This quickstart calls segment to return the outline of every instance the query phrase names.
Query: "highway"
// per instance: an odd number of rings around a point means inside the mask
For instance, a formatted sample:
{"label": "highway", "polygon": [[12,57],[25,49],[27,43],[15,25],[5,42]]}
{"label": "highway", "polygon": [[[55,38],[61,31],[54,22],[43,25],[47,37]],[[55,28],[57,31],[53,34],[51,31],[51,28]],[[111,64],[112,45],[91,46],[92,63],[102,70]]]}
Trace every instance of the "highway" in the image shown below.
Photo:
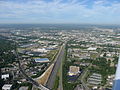
{"label": "highway", "polygon": [[16,56],[18,60],[19,68],[20,71],[25,78],[30,82],[37,88],[41,90],[49,90],[49,89],[40,84],[37,84],[39,83],[35,81],[30,77],[26,74],[20,63],[20,58],[17,52],[16,51]]}
{"label": "highway", "polygon": [[26,74],[24,71],[24,68],[23,70],[19,61],[19,68],[24,77],[35,86],[41,90],[50,90],[48,89],[40,84],[39,84],[30,77],[27,75]]}
{"label": "highway", "polygon": [[62,60],[64,56],[65,46],[67,44],[63,44],[54,62],[53,61],[54,65],[54,66],[49,78],[46,84],[46,87],[50,89],[52,89],[53,88],[56,77],[56,75],[58,71],[58,69],[59,69],[62,62]]}
{"label": "highway", "polygon": [[63,86],[62,81],[63,83],[62,78],[63,80],[62,76],[63,72],[62,74],[62,66],[63,64],[61,62],[60,70],[60,74],[59,83],[58,90],[63,90]]}
{"label": "highway", "polygon": [[59,52],[56,58],[55,59],[54,63],[53,61],[54,65],[54,66],[51,73],[49,78],[46,84],[46,87],[40,84],[37,83],[39,82],[34,81],[32,78],[27,75],[26,74],[20,63],[20,58],[17,52],[16,51],[16,56],[18,60],[19,68],[19,69],[25,78],[30,82],[36,87],[40,89],[41,90],[48,90],[53,88],[55,80],[56,74],[57,76],[58,69],[59,69],[62,62],[63,56],[64,56],[65,46],[67,44],[63,44],[61,47]]}

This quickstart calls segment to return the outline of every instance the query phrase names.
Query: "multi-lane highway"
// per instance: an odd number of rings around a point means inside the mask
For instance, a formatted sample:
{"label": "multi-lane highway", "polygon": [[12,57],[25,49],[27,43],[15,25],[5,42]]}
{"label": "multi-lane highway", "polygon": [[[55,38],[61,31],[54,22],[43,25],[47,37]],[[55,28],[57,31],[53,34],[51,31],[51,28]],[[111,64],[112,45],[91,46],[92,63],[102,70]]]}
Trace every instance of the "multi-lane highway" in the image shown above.
{"label": "multi-lane highway", "polygon": [[[57,57],[55,58],[55,61],[53,62],[54,63],[54,66],[50,75],[50,76],[46,84],[46,87],[43,86],[41,84],[39,84],[27,75],[26,74],[23,68],[23,70],[20,63],[20,60],[18,60],[19,61],[19,68],[20,70],[23,75],[27,80],[30,81],[33,85],[42,90],[49,90],[49,89],[52,89],[54,85],[54,82],[55,82],[55,77],[56,77],[58,70],[59,69],[62,62],[62,60],[64,56],[64,52],[65,52],[65,46],[66,44],[63,44],[60,49],[59,53],[58,53]],[[18,53],[16,52],[16,57],[18,57],[18,59],[20,59],[20,57],[19,56]],[[46,88],[47,87],[47,88]]]}
{"label": "multi-lane highway", "polygon": [[17,50],[15,54],[18,60],[19,68],[19,69],[24,77],[36,87],[41,90],[50,90],[44,86],[40,84],[37,84],[39,83],[35,81],[30,77],[26,74],[20,63],[20,59],[21,59],[17,52]]}
{"label": "multi-lane highway", "polygon": [[19,61],[19,68],[24,77],[36,87],[40,89],[41,90],[49,90],[49,89],[40,84],[37,83],[39,82],[34,81],[32,78],[27,75],[26,74],[24,70],[24,68],[23,70]]}
{"label": "multi-lane highway", "polygon": [[53,69],[47,82],[46,85],[47,88],[52,89],[54,85],[55,80],[57,72],[58,72],[58,68],[59,69],[62,62],[63,56],[64,58],[65,46],[67,44],[63,44],[63,45],[60,50],[55,60]]}

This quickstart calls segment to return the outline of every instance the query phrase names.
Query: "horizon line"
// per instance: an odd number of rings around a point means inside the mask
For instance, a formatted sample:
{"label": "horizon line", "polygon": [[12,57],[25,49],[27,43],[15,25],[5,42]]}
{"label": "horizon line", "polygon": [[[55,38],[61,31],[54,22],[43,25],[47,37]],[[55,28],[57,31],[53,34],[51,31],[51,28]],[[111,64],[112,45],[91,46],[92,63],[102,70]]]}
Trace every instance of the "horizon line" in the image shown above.
{"label": "horizon line", "polygon": [[40,24],[67,24],[80,25],[78,24],[83,25],[120,25],[120,24],[116,24],[104,23],[0,23],[0,25],[9,25],[12,24],[10,25],[14,24],[16,25],[23,24],[35,24],[33,25],[37,24],[35,25]]}

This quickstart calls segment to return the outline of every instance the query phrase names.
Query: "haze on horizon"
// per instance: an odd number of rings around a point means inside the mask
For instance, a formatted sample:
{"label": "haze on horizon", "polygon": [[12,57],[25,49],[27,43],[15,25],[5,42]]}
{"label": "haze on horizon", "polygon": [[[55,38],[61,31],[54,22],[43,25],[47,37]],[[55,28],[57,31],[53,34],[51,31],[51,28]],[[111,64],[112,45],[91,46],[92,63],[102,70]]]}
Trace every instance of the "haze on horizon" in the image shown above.
{"label": "haze on horizon", "polygon": [[120,0],[0,0],[0,24],[5,24],[9,23],[10,24],[15,23],[13,24],[20,23],[31,23],[35,24],[42,23],[74,23],[93,24],[119,24],[120,22]]}

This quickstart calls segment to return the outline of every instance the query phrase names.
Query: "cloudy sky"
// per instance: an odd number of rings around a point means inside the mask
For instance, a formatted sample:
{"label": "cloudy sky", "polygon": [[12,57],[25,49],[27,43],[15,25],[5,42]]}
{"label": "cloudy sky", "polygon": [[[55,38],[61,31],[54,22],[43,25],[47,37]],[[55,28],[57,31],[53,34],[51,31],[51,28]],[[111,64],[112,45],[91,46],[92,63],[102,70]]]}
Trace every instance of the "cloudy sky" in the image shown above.
{"label": "cloudy sky", "polygon": [[78,23],[82,24],[80,23],[86,24],[84,23],[99,24],[120,24],[120,0],[0,0],[0,23]]}

